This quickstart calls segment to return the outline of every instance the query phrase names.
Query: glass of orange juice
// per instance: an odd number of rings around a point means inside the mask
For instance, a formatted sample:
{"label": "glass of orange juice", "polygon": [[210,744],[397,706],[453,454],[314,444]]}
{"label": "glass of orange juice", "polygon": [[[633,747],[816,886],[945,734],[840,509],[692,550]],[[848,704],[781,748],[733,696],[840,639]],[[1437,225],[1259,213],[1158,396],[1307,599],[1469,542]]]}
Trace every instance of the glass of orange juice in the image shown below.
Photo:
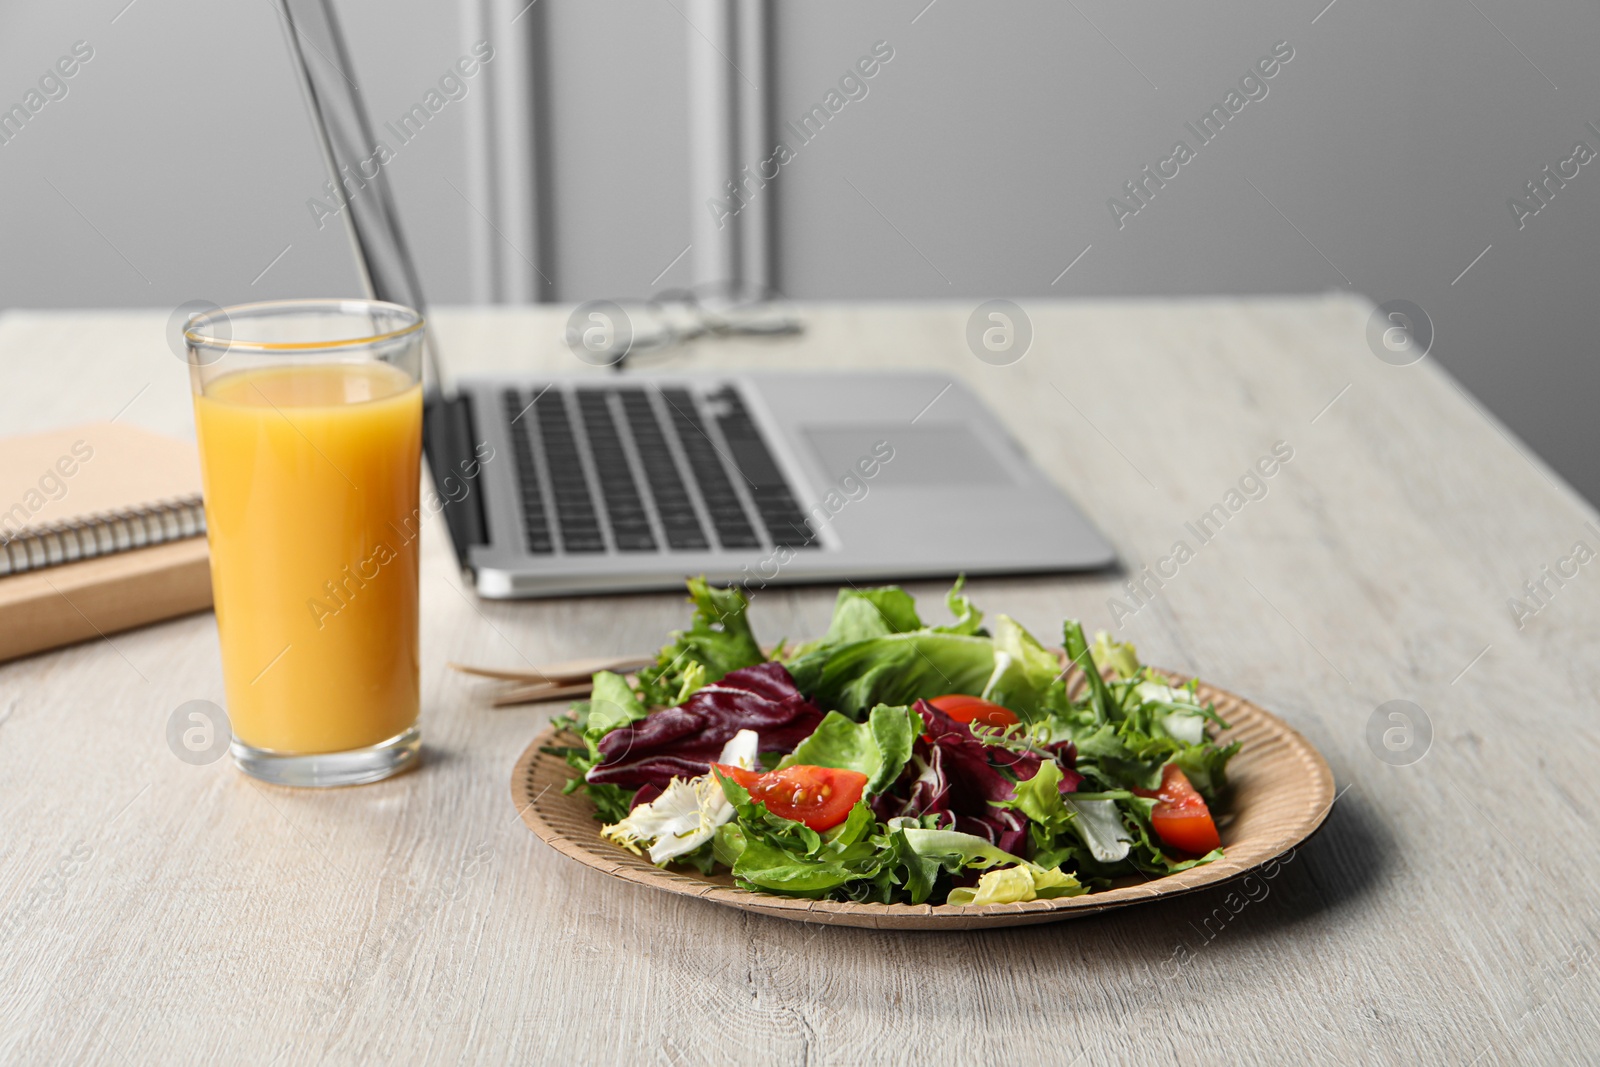
{"label": "glass of orange juice", "polygon": [[234,762],[251,776],[284,785],[331,786],[377,781],[411,767],[419,758],[418,563],[424,319],[410,308],[378,301],[333,299],[260,303],[215,310],[190,318],[185,331],[200,455],[212,581]]}

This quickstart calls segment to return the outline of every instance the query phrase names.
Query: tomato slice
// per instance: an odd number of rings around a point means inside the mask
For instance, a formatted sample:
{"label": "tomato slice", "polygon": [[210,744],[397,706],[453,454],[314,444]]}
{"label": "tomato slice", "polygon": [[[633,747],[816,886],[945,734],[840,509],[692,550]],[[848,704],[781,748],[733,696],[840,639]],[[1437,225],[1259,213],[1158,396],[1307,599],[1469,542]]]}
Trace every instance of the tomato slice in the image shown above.
{"label": "tomato slice", "polygon": [[977,697],[961,694],[949,694],[931,699],[927,702],[958,722],[969,724],[976,722],[983,725],[1002,728],[1018,724],[1020,720],[1012,710]]}
{"label": "tomato slice", "polygon": [[1133,789],[1137,795],[1158,798],[1152,812],[1152,821],[1156,834],[1165,844],[1189,853],[1203,854],[1221,846],[1220,837],[1206,803],[1176,763],[1164,766],[1161,786],[1156,791]]}
{"label": "tomato slice", "polygon": [[749,791],[752,799],[763,803],[773,814],[802,823],[815,831],[824,831],[842,823],[862,797],[868,777],[856,771],[807,765],[797,765],[761,774],[738,767],[713,763],[713,768]]}

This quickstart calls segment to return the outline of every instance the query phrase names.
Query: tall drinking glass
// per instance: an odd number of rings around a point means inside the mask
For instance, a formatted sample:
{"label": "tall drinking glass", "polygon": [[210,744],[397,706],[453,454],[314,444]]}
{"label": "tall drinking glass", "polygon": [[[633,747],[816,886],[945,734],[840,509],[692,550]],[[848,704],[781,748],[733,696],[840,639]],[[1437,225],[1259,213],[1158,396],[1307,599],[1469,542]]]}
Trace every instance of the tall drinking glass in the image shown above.
{"label": "tall drinking glass", "polygon": [[185,330],[201,462],[211,572],[234,762],[249,775],[281,785],[345,786],[383,779],[411,766],[419,756],[418,558],[423,321],[417,311],[367,299],[260,302],[193,316]]}

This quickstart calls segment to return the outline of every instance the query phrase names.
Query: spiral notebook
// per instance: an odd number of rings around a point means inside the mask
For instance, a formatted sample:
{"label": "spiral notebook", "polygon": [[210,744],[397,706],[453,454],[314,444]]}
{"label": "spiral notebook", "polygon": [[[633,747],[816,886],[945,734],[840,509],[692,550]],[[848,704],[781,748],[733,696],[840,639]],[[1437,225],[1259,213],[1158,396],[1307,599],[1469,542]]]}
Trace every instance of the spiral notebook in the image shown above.
{"label": "spiral notebook", "polygon": [[0,550],[0,577],[201,535],[205,530],[197,456],[192,445],[125,425],[104,422],[0,441]]}
{"label": "spiral notebook", "polygon": [[193,445],[120,423],[98,423],[0,440],[0,660],[96,637],[208,607],[211,601],[198,458]]}

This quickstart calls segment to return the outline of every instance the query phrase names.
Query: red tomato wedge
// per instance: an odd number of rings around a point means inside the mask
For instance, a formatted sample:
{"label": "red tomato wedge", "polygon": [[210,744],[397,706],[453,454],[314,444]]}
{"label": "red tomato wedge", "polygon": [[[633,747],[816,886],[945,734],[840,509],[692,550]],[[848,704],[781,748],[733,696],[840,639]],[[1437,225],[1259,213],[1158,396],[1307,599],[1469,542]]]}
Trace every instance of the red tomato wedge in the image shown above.
{"label": "red tomato wedge", "polygon": [[975,722],[986,726],[1002,728],[1018,724],[1020,720],[1012,711],[1002,706],[974,696],[959,694],[950,694],[933,698],[927,702],[958,722],[970,724]]}
{"label": "red tomato wedge", "polygon": [[752,799],[761,802],[775,815],[800,822],[815,831],[824,831],[842,823],[862,797],[867,781],[866,775],[855,771],[807,765],[796,765],[762,774],[732,766],[712,763],[713,768],[749,791]]}
{"label": "red tomato wedge", "polygon": [[1156,833],[1163,843],[1189,853],[1203,854],[1221,846],[1220,837],[1205,801],[1175,763],[1164,766],[1161,785],[1156,791],[1133,789],[1137,795],[1156,798],[1157,802],[1152,811],[1152,822]]}

